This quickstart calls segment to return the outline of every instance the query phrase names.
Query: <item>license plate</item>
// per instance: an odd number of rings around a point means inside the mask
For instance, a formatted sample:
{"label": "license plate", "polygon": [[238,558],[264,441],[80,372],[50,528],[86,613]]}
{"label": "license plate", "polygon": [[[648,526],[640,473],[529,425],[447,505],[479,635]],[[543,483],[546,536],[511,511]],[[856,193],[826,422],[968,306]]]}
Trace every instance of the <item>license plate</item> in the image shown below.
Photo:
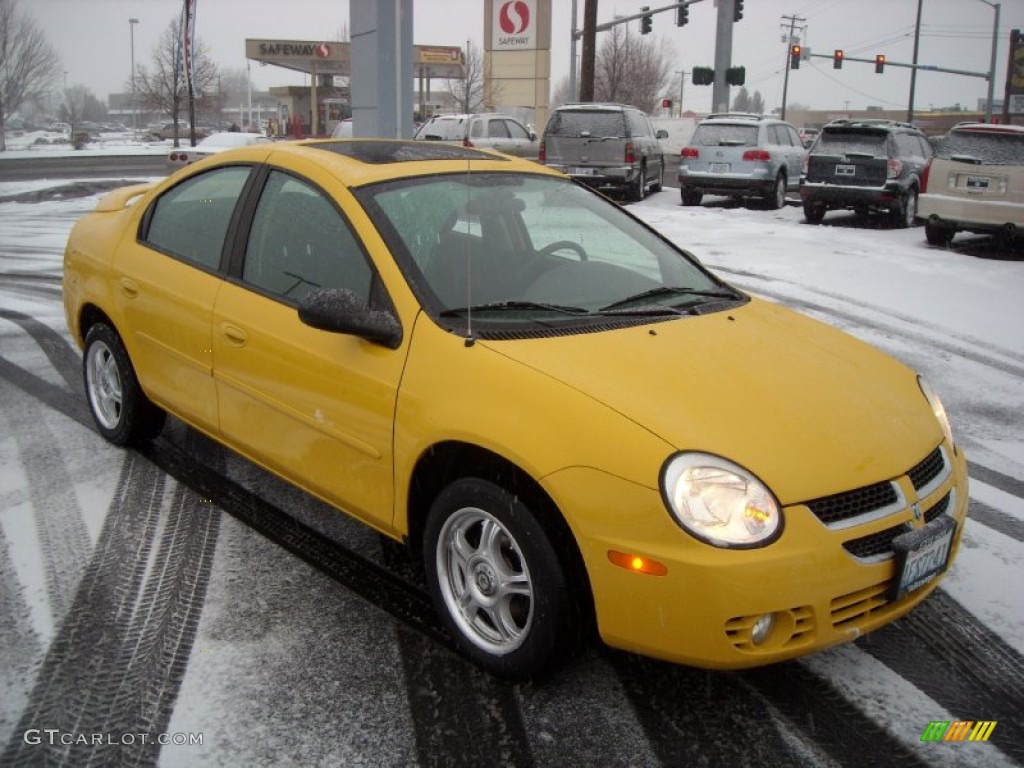
{"label": "license plate", "polygon": [[893,547],[896,553],[896,559],[898,576],[895,586],[893,598],[897,600],[927,584],[947,569],[956,523],[952,518],[944,515],[923,528],[902,535],[893,540]]}
{"label": "license plate", "polygon": [[990,182],[990,177],[972,176],[966,176],[966,188],[969,190],[988,190]]}
{"label": "license plate", "polygon": [[856,175],[856,166],[848,164],[838,164],[835,168],[835,174],[838,176],[852,176]]}
{"label": "license plate", "polygon": [[596,175],[598,169],[586,167],[573,167],[569,169],[569,175],[578,175],[589,176]]}
{"label": "license plate", "polygon": [[730,169],[730,163],[710,163],[710,172],[712,173],[721,174],[728,173]]}

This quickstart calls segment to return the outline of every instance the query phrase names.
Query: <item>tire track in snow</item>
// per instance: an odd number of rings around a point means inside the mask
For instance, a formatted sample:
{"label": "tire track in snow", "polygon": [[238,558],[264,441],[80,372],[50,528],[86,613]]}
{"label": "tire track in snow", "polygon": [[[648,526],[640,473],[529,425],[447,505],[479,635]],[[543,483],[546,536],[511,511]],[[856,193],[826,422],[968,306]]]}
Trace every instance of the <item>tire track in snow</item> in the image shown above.
{"label": "tire track in snow", "polygon": [[17,311],[0,309],[0,317],[17,324],[32,338],[43,352],[53,367],[63,379],[72,393],[80,393],[83,389],[81,366],[81,356],[66,338],[47,325],[28,315]]}
{"label": "tire track in snow", "polygon": [[1024,658],[940,588],[908,615],[856,641],[857,645],[962,720],[996,720],[998,737],[990,742],[1019,762],[1024,762]]}

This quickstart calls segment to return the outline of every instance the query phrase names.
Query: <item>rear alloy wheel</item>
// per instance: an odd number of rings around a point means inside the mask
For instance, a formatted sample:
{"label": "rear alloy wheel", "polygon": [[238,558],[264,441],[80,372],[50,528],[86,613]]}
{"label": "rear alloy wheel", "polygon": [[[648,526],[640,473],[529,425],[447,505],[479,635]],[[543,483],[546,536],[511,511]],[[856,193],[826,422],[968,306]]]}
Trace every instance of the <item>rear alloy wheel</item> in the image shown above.
{"label": "rear alloy wheel", "polygon": [[914,226],[917,213],[917,202],[918,194],[916,188],[912,187],[900,199],[897,208],[892,211],[892,217],[894,225],[899,228],[906,228]]}
{"label": "rear alloy wheel", "polygon": [[821,223],[823,219],[827,209],[826,205],[821,202],[804,202],[803,208],[805,219],[808,223],[816,225]]}
{"label": "rear alloy wheel", "polygon": [[683,188],[681,190],[681,201],[683,206],[700,206],[702,199],[702,193],[698,191],[690,190]]}
{"label": "rear alloy wheel", "polygon": [[772,209],[777,210],[782,209],[786,203],[786,178],[784,174],[780,172],[776,178],[770,194],[767,198],[767,202]]}
{"label": "rear alloy wheel", "polygon": [[935,223],[929,222],[925,222],[925,233],[926,239],[929,245],[943,247],[949,247],[955,234],[954,230],[950,227]]}
{"label": "rear alloy wheel", "polygon": [[90,328],[86,336],[83,364],[84,382],[90,408],[96,424],[103,437],[117,445],[150,439],[160,433],[167,415],[148,400],[139,385],[131,362],[120,338],[112,328],[104,323],[97,323]]}
{"label": "rear alloy wheel", "polygon": [[452,483],[434,500],[424,530],[424,558],[428,587],[441,618],[463,652],[481,666],[497,674],[519,679],[542,671],[574,645],[569,616],[574,615],[566,580],[554,549],[546,533],[521,498],[492,483],[478,478],[465,478]]}
{"label": "rear alloy wheel", "polygon": [[638,177],[636,182],[630,190],[630,200],[634,202],[639,202],[643,200],[646,192],[646,170],[644,165],[641,165],[639,169]]}

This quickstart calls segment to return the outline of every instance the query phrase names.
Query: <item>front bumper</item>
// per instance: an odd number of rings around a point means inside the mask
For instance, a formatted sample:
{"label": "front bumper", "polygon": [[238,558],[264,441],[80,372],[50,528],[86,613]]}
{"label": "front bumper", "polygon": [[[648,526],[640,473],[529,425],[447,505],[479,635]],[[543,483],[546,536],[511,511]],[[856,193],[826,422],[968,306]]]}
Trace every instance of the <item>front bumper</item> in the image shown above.
{"label": "front bumper", "polygon": [[[944,446],[947,467],[942,476],[917,492],[907,474],[893,481],[905,502],[879,516],[866,516],[840,528],[824,524],[804,503],[785,507],[785,528],[778,541],[759,549],[720,549],[697,541],[674,524],[658,493],[587,468],[568,469],[546,479],[553,496],[571,495],[586,517],[567,515],[579,542],[590,580],[600,636],[609,645],[645,655],[694,666],[725,669],[758,666],[800,656],[851,640],[899,618],[921,602],[941,580],[941,575],[898,601],[890,595],[898,570],[894,556],[872,551],[902,531],[925,526],[916,519],[948,515],[956,524],[949,561],[956,556],[967,511],[967,470],[963,454]],[[609,550],[648,557],[667,567],[664,576],[636,573],[611,563]],[[754,624],[766,614],[774,615],[774,627],[761,642],[754,642]]]}

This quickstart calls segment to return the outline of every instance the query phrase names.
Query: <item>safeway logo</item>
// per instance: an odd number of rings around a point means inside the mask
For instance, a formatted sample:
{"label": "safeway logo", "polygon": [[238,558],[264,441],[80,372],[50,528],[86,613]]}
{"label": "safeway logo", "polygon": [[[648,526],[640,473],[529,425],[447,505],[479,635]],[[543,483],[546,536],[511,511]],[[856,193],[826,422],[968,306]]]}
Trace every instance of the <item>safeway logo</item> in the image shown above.
{"label": "safeway logo", "polygon": [[499,14],[499,26],[506,35],[515,35],[523,33],[530,24],[530,10],[528,5],[520,0],[511,0],[502,5]]}
{"label": "safeway logo", "polygon": [[317,45],[315,49],[317,56],[321,58],[327,58],[331,55],[331,51],[330,46],[324,43],[320,43],[322,44]]}

